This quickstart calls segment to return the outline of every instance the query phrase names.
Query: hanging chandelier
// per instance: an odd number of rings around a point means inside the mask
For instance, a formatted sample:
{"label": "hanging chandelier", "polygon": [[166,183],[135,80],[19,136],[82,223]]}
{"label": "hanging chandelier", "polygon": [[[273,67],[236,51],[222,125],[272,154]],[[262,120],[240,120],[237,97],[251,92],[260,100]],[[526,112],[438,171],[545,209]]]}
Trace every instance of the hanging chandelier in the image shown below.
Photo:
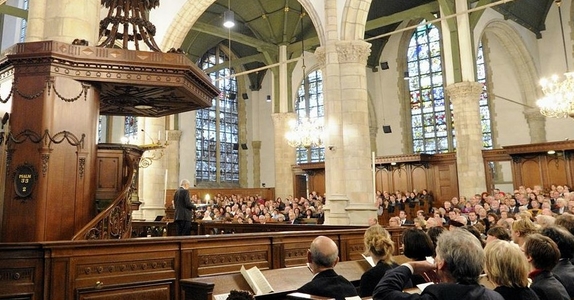
{"label": "hanging chandelier", "polygon": [[[301,147],[308,149],[315,147],[321,147],[323,144],[323,127],[322,118],[314,118],[312,119],[308,117],[302,118],[294,119],[289,122],[290,129],[285,136],[287,141],[290,146],[298,148]],[[305,52],[302,21],[306,14],[303,10],[300,16],[301,24],[301,56],[303,80],[303,100],[307,108],[310,106],[309,101],[309,81],[306,73],[305,56]],[[310,114],[307,110],[306,115]]]}
{"label": "hanging chandelier", "polygon": [[564,75],[565,77],[563,81],[558,75],[553,75],[550,79],[544,78],[540,79],[540,83],[544,97],[538,100],[536,103],[540,110],[540,113],[545,116],[555,118],[565,118],[570,117],[574,118],[574,72],[569,72],[568,61],[568,56],[566,47],[563,23],[561,9],[561,0],[555,0],[558,10],[564,55],[565,59],[567,72]]}
{"label": "hanging chandelier", "polygon": [[286,138],[289,145],[296,148],[303,147],[308,149],[314,147],[321,147],[323,144],[323,124],[318,120],[311,121],[307,118],[303,118],[298,121],[292,120],[289,124],[291,128],[286,134]]}
{"label": "hanging chandelier", "polygon": [[542,79],[540,83],[542,87],[542,91],[545,96],[537,101],[536,104],[540,109],[540,113],[547,117],[560,118],[574,117],[574,72],[564,73],[565,79],[561,82],[559,77],[555,75],[548,79]]}

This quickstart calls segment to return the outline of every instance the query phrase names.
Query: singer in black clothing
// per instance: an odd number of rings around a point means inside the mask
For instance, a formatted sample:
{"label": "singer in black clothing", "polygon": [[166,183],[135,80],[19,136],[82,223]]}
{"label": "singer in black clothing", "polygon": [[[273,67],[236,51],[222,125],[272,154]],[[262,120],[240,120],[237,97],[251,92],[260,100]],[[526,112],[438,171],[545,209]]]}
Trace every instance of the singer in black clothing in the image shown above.
{"label": "singer in black clothing", "polygon": [[195,204],[191,200],[189,192],[190,183],[188,179],[183,179],[180,184],[180,186],[174,195],[175,220],[177,235],[179,236],[186,235],[190,235],[191,233],[192,210],[196,208]]}

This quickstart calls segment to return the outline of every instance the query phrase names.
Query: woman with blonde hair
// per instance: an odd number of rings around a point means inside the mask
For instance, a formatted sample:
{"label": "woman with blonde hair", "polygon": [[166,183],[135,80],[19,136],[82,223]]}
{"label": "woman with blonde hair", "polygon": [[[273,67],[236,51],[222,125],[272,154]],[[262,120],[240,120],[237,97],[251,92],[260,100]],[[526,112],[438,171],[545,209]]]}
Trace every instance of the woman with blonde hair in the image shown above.
{"label": "woman with blonde hair", "polygon": [[538,229],[534,223],[529,219],[521,219],[513,222],[512,225],[511,236],[513,241],[520,246],[522,246],[527,236],[531,234],[536,233]]}
{"label": "woman with blonde hair", "polygon": [[528,283],[529,266],[525,256],[517,245],[507,241],[501,240],[493,240],[486,245],[485,250],[486,261],[485,261],[487,278],[495,285],[495,291],[502,295],[505,300],[534,300],[538,299],[537,294],[528,287]]}
{"label": "woman with blonde hair", "polygon": [[386,272],[386,271],[398,266],[392,259],[395,247],[390,235],[388,231],[379,225],[373,225],[366,230],[364,237],[365,255],[370,256],[376,264],[374,267],[368,270],[361,276],[359,296],[362,297],[372,296],[374,289]]}

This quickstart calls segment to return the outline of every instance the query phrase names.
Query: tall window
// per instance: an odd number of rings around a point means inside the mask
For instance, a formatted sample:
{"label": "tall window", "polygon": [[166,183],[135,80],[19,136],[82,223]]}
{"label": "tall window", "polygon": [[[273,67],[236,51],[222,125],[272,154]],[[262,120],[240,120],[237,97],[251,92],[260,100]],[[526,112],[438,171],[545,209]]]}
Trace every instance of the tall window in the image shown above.
{"label": "tall window", "polygon": [[[299,120],[307,118],[311,121],[323,122],[324,115],[323,88],[322,72],[319,70],[307,74],[307,80],[302,82],[298,92],[295,108],[296,113]],[[324,161],[325,157],[324,147],[312,147],[308,149],[300,146],[297,150],[297,163],[302,163],[319,162]]]}
{"label": "tall window", "polygon": [[[407,52],[408,76],[409,84],[413,149],[414,153],[442,153],[456,150],[455,120],[451,103],[445,98],[443,77],[440,34],[439,30],[432,24],[418,26],[411,38]],[[486,75],[483,54],[481,45],[477,58],[477,80],[484,84],[483,91],[480,101],[480,113],[483,136],[483,148],[492,149],[492,140],[490,116],[486,86]]]}
{"label": "tall window", "polygon": [[420,25],[415,31],[410,41],[407,56],[412,123],[413,151],[417,153],[440,153],[454,150],[454,132],[450,105],[444,94],[442,65],[441,59],[440,31],[432,24]]}
{"label": "tall window", "polygon": [[[27,24],[27,20],[26,19],[22,19],[21,24],[19,42],[24,42],[25,40]],[[28,10],[29,6],[29,0],[23,0],[22,7],[22,9],[27,10]]]}
{"label": "tall window", "polygon": [[477,81],[483,84],[483,90],[481,94],[479,102],[480,108],[480,115],[481,125],[483,137],[483,149],[493,149],[492,133],[491,128],[490,109],[488,103],[488,92],[486,83],[487,81],[486,69],[482,42],[481,42],[478,49],[476,66],[477,72]]}
{"label": "tall window", "polygon": [[137,142],[138,126],[137,117],[133,116],[126,116],[124,120],[124,136],[129,139],[128,140],[128,141],[134,143],[136,140]]}
{"label": "tall window", "polygon": [[[209,74],[209,76],[222,93],[212,100],[212,107],[197,111],[196,118],[196,182],[231,183],[239,183],[239,151],[238,134],[239,130],[238,121],[237,94],[237,82],[235,78],[228,78],[234,71],[228,67]],[[223,64],[229,60],[221,48],[217,47],[210,50],[201,58],[199,63],[201,68],[205,69]]]}

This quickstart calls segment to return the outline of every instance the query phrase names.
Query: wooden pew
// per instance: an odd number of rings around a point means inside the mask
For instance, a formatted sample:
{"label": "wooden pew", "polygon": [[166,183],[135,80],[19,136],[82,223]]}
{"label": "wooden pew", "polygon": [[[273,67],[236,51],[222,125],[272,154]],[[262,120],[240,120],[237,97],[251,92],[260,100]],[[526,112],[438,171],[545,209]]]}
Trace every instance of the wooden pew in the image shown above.
{"label": "wooden pew", "polygon": [[[236,274],[213,276],[180,280],[180,285],[184,292],[184,300],[212,300],[214,295],[224,294],[228,293],[232,290],[245,290],[253,292],[247,282],[240,273]],[[287,299],[287,294],[293,293],[300,287],[311,280],[313,276],[306,266],[277,269],[262,270],[262,272],[274,290],[273,299]],[[353,283],[355,286],[359,286],[361,275],[371,267],[366,260],[359,260],[357,261],[346,261],[340,262],[336,265],[335,270],[338,274],[343,276]],[[256,299],[264,299],[259,296]]]}

